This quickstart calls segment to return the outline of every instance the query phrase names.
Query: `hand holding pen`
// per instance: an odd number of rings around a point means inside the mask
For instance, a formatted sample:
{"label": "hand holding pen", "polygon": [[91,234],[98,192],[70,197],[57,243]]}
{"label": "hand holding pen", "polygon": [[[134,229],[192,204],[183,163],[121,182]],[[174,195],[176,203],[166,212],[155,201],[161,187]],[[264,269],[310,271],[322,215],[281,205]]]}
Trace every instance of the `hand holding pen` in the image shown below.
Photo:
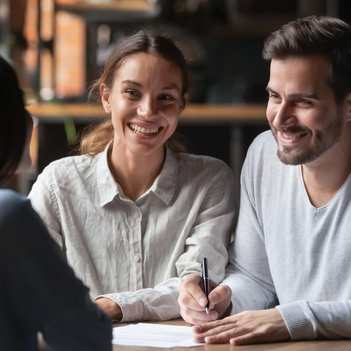
{"label": "hand holding pen", "polygon": [[207,299],[207,303],[205,309],[206,309],[206,313],[209,314],[210,310],[210,304],[208,296],[209,296],[210,290],[209,284],[208,267],[207,258],[203,258],[203,260],[201,266],[201,276],[203,280],[203,290],[205,294]]}
{"label": "hand holding pen", "polygon": [[194,325],[206,323],[229,315],[231,311],[231,300],[232,290],[226,285],[219,285],[210,279],[208,273],[208,263],[207,259],[203,259],[201,267],[201,275],[197,274],[190,274],[178,288],[179,292],[179,301],[181,315],[185,321]]}

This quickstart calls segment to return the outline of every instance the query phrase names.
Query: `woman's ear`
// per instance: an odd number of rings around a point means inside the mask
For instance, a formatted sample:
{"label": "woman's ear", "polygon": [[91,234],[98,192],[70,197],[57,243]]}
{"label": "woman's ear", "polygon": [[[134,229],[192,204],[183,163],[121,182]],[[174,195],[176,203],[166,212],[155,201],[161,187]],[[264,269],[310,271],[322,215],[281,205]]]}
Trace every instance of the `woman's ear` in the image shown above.
{"label": "woman's ear", "polygon": [[105,84],[101,84],[99,90],[100,88],[100,93],[102,104],[106,113],[109,113],[111,110],[111,108],[109,100],[109,91]]}

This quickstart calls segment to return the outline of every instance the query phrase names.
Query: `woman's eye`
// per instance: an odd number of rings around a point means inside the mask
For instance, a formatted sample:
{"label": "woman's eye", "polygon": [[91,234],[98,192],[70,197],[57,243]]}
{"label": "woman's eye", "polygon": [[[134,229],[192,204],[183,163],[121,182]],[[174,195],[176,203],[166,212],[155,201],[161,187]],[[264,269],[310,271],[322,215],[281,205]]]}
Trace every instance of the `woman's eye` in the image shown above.
{"label": "woman's eye", "polygon": [[172,96],[168,95],[162,95],[158,98],[161,100],[166,101],[173,101],[174,99]]}
{"label": "woman's eye", "polygon": [[137,91],[130,89],[128,89],[124,91],[124,94],[129,98],[135,99],[139,97],[139,93]]}

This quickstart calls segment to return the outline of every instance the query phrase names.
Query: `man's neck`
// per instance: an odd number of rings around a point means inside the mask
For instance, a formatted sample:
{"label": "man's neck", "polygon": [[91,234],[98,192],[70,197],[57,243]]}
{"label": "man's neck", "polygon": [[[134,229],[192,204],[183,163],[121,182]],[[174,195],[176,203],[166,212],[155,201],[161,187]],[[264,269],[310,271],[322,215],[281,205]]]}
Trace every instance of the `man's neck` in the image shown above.
{"label": "man's neck", "polygon": [[349,134],[348,137],[344,138],[316,160],[308,164],[302,166],[302,173],[305,187],[312,205],[317,208],[324,206],[330,202],[344,183],[351,171],[351,137]]}

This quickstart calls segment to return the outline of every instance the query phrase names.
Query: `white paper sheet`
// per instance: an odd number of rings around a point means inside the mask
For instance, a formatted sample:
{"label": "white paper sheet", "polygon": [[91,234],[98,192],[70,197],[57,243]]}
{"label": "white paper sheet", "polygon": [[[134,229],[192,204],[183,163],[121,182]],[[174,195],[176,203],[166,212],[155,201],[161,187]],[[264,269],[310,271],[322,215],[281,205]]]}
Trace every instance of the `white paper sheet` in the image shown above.
{"label": "white paper sheet", "polygon": [[131,346],[157,347],[162,348],[185,347],[191,347],[203,345],[198,343],[193,342],[193,333],[191,327],[182,326],[140,323],[136,325],[130,325],[123,327],[117,327],[113,328],[113,344]]}

